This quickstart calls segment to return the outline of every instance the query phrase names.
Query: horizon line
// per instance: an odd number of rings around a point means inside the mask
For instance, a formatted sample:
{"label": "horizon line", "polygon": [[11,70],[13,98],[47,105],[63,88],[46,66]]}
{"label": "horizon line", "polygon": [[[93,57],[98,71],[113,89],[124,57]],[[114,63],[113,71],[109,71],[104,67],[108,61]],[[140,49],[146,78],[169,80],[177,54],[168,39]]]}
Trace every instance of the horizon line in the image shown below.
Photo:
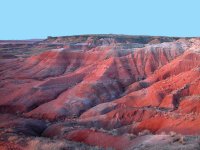
{"label": "horizon line", "polygon": [[177,38],[200,38],[200,36],[177,36],[161,35],[150,35],[146,34],[148,35],[132,34],[115,34],[111,33],[105,34],[107,33],[103,34],[105,33],[101,34],[97,34],[93,33],[95,34],[91,33],[93,34],[80,34],[66,35],[50,36],[52,35],[48,36],[44,37],[45,38],[40,37],[36,38],[27,38],[19,39],[21,38],[16,39],[12,38],[14,39],[0,39],[0,41],[27,41],[40,40],[44,40],[50,38],[67,37],[71,37],[86,36],[120,36],[135,37],[162,37]]}

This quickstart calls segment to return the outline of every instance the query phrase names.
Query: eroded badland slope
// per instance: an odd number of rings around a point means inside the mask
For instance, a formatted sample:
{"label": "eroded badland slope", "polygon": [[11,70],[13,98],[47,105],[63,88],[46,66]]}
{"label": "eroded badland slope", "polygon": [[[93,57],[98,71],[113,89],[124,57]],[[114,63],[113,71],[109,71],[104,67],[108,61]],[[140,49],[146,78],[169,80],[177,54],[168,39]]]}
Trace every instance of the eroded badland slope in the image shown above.
{"label": "eroded badland slope", "polygon": [[200,135],[200,38],[182,38],[139,36],[109,35],[84,35],[82,36],[58,37],[50,37],[45,40],[23,41],[0,41],[0,149],[10,149],[8,148],[23,149],[103,149],[107,148],[120,149],[200,149],[200,140],[198,135]]}

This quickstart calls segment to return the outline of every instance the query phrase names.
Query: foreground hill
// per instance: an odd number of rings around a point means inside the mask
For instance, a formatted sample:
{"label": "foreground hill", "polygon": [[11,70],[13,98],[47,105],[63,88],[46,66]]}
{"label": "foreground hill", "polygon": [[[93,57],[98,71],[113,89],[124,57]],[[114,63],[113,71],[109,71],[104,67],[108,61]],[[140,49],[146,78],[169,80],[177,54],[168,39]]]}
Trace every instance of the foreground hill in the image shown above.
{"label": "foreground hill", "polygon": [[[15,42],[17,41],[0,41],[0,116],[2,120],[0,124],[1,130],[0,134],[1,138],[0,147],[5,148],[10,146],[10,142],[19,149],[23,149],[22,143],[26,143],[26,148],[35,149],[39,145],[46,144],[48,147],[41,147],[38,149],[47,149],[52,146],[56,149],[68,148],[71,146],[83,149],[94,148],[87,145],[96,146],[95,148],[134,149],[199,149],[200,119],[200,38],[182,38],[139,36],[111,35],[84,35],[82,36],[56,37],[50,37],[46,40]],[[82,142],[86,145],[81,145],[77,142]],[[49,140],[52,136],[55,140]],[[40,138],[40,142],[35,142]]]}

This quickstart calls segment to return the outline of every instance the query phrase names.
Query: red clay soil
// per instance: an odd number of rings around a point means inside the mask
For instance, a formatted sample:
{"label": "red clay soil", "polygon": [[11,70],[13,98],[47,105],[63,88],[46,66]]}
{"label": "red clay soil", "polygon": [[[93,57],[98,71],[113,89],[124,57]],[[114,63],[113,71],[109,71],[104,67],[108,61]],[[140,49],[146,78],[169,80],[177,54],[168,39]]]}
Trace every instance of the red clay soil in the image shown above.
{"label": "red clay soil", "polygon": [[93,145],[105,148],[113,148],[117,150],[120,150],[128,148],[130,146],[131,142],[128,138],[128,137],[117,136],[113,136],[102,132],[98,132],[86,129],[81,129],[83,130],[76,130],[71,132],[65,136],[66,139],[75,141],[80,142],[87,143],[85,144]]}
{"label": "red clay soil", "polygon": [[[156,37],[131,37],[127,36],[123,37],[102,35],[100,36],[61,37],[55,38],[51,37],[43,41],[34,42],[28,45],[20,45],[18,49],[14,52],[11,50],[17,46],[1,42],[0,63],[0,118],[4,118],[4,123],[6,118],[4,113],[8,113],[17,117],[8,117],[13,127],[18,126],[27,126],[21,130],[26,134],[34,134],[38,136],[43,135],[47,137],[61,136],[62,130],[67,127],[67,133],[64,137],[69,140],[81,142],[91,145],[95,145],[106,148],[111,147],[117,149],[126,149],[131,143],[129,139],[122,135],[113,136],[103,132],[90,130],[91,126],[98,129],[103,128],[109,130],[116,129],[125,133],[131,133],[138,134],[146,129],[155,134],[165,131],[166,132],[174,131],[183,134],[188,134],[193,135],[200,134],[200,61],[200,38],[178,38]],[[27,50],[27,57],[21,57],[20,53],[25,51]],[[11,54],[16,56],[8,59],[4,57],[4,55]],[[58,122],[64,122],[61,126],[54,125]],[[68,130],[70,126],[74,127],[76,130]],[[0,123],[4,127],[5,129],[6,124]],[[25,130],[31,130],[27,133]],[[35,129],[37,126],[40,130]],[[8,49],[7,53],[4,49]]]}

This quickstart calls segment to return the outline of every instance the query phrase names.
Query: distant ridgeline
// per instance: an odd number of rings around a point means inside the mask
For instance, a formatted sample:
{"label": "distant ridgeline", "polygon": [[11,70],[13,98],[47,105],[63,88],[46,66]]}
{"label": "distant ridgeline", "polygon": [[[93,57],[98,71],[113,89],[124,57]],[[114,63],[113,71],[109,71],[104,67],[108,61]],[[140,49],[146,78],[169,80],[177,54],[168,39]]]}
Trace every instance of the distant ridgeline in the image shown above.
{"label": "distant ridgeline", "polygon": [[66,36],[56,37],[48,36],[48,37],[45,41],[45,42],[56,43],[88,43],[86,42],[92,43],[96,45],[101,45],[105,40],[109,42],[120,43],[135,43],[144,44],[153,43],[151,44],[166,42],[171,42],[180,39],[179,37],[173,37],[155,36],[137,36],[125,35],[121,35],[107,34],[109,35],[103,34],[97,35],[93,34],[95,35],[84,35]]}

